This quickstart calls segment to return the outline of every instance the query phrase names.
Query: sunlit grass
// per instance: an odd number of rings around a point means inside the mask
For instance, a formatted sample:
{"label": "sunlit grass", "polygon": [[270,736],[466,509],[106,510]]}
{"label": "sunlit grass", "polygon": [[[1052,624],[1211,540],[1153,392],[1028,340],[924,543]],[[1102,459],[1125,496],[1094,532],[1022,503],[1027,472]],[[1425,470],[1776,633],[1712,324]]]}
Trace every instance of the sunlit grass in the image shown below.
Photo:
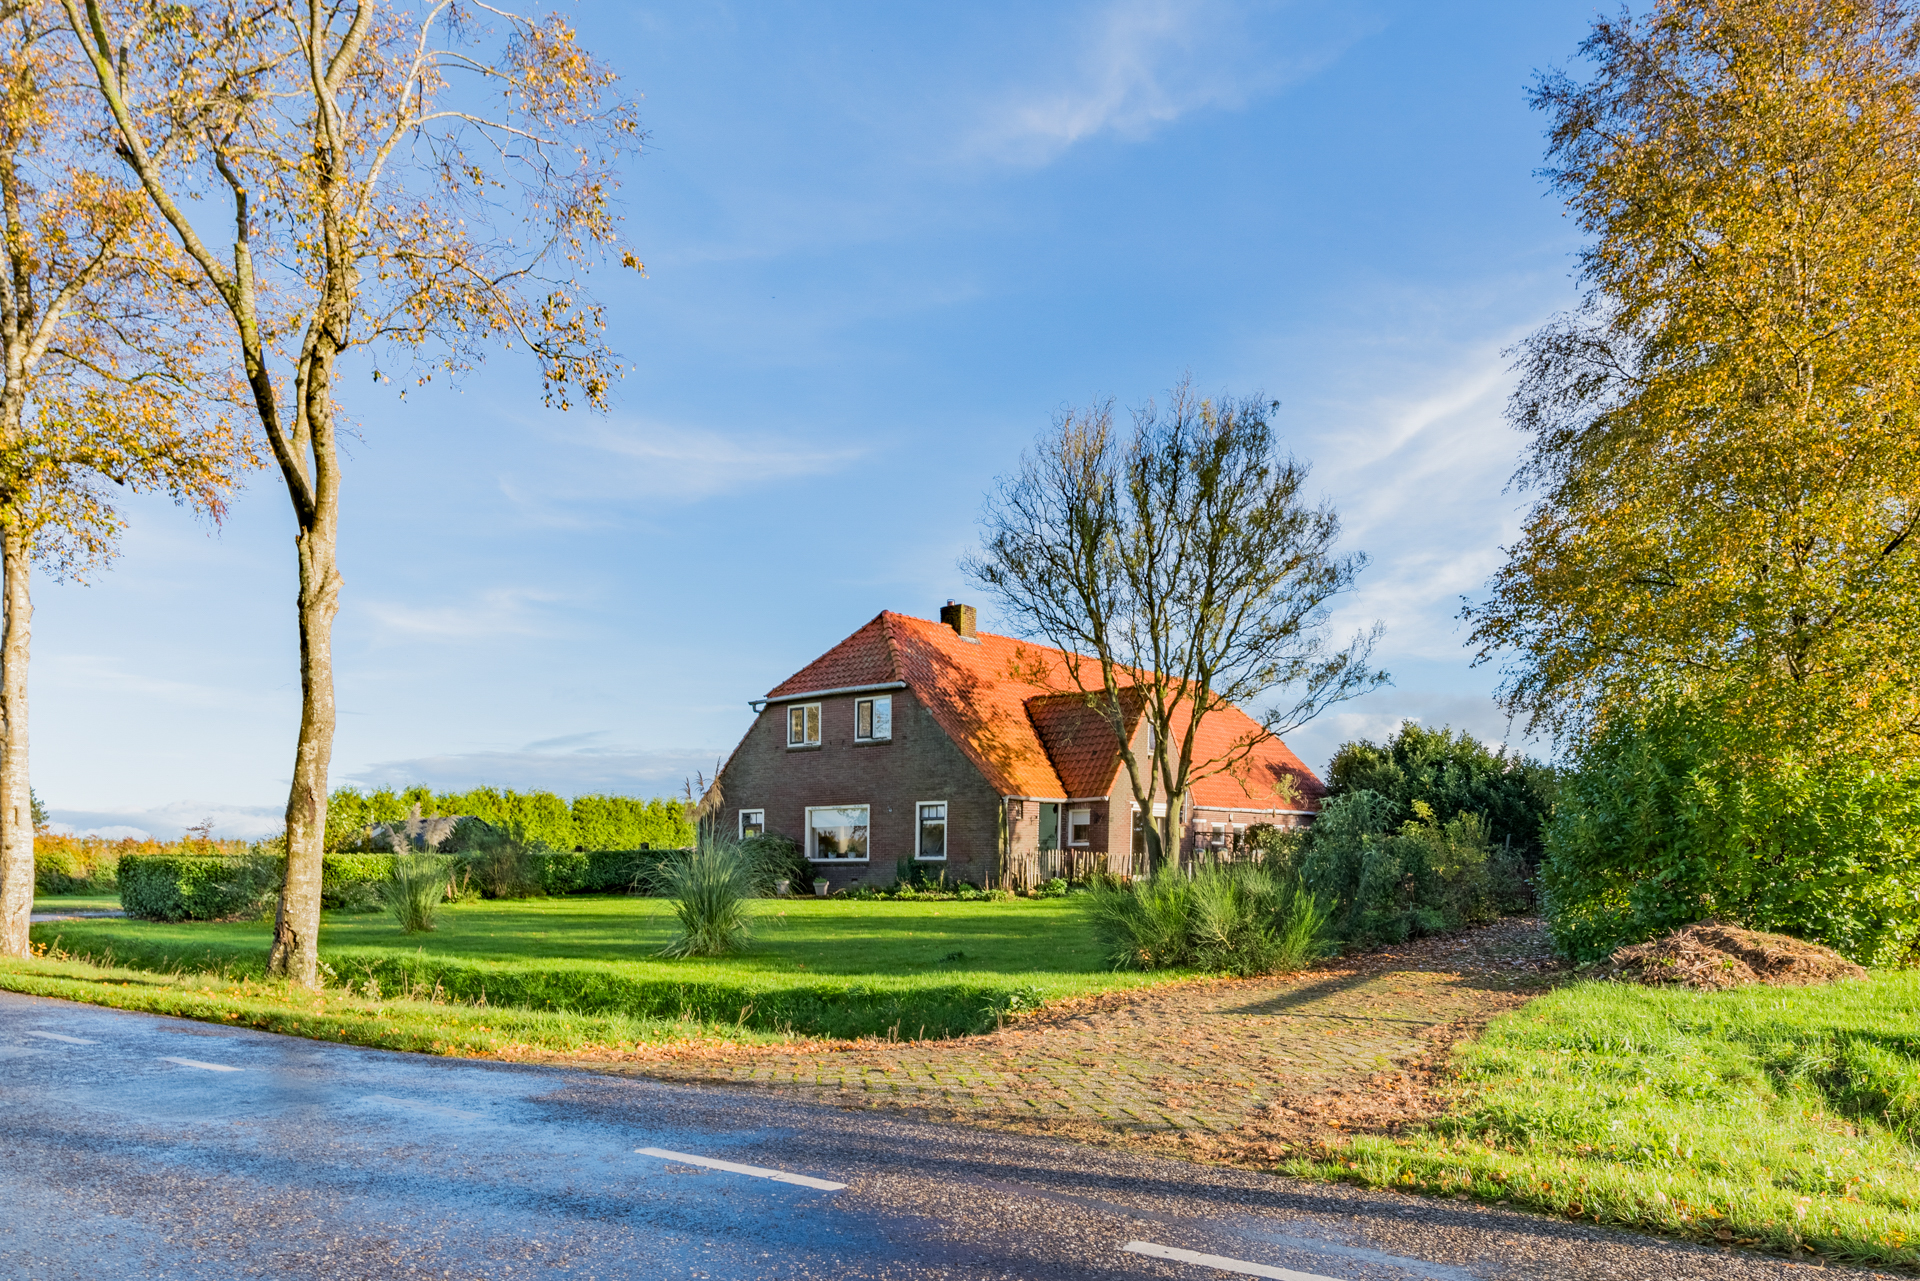
{"label": "sunlit grass", "polygon": [[1462,1093],[1448,1118],[1408,1138],[1365,1138],[1294,1165],[1295,1171],[1437,1193],[1464,1193],[1603,1223],[1615,1223],[1841,1261],[1910,1267],[1920,1263],[1920,1131],[1920,973],[1878,972],[1862,981],[1806,989],[1754,988],[1712,994],[1588,982],[1570,986],[1495,1021],[1480,1040],[1458,1051]]}
{"label": "sunlit grass", "polygon": [[[727,958],[669,959],[657,955],[679,932],[668,901],[633,897],[572,897],[447,905],[433,933],[407,935],[385,914],[329,914],[322,926],[321,952],[330,985],[369,998],[435,991],[449,1000],[594,1015],[704,1022],[795,1035],[929,1037],[964,1034],[991,1027],[1002,1015],[1064,997],[1162,982],[1185,975],[1112,973],[1076,899],[979,902],[764,900],[751,949]],[[228,979],[264,978],[270,923],[169,923],[110,920],[48,923],[34,928],[35,943],[66,955],[148,972],[209,974]]]}

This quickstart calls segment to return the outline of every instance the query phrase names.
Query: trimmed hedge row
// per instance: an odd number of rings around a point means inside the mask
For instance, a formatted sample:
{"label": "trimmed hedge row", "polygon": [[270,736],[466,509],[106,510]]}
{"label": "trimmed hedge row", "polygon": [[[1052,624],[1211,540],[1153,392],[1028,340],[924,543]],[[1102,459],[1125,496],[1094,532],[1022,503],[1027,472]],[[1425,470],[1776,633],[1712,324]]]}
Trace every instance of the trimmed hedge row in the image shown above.
{"label": "trimmed hedge row", "polygon": [[690,845],[695,833],[682,801],[599,795],[577,796],[570,801],[548,791],[517,792],[478,787],[470,791],[435,793],[423,786],[403,790],[383,789],[365,793],[350,787],[338,788],[329,796],[326,833],[327,849],[346,849],[361,841],[372,825],[401,823],[417,807],[423,816],[456,815],[477,818],[528,843],[538,843],[557,850],[630,851],[643,847],[666,848]]}
{"label": "trimmed hedge row", "polygon": [[[266,860],[271,862],[271,884],[278,885],[283,862],[275,856],[238,857],[125,854],[119,860],[118,880],[122,907],[130,917],[166,921],[221,919],[243,913],[257,905]],[[674,850],[610,850],[606,851],[548,851],[529,855],[536,883],[549,895],[644,892],[649,870]],[[375,853],[328,853],[323,858],[322,897],[324,907],[337,908],[370,902],[392,868],[394,855]]]}

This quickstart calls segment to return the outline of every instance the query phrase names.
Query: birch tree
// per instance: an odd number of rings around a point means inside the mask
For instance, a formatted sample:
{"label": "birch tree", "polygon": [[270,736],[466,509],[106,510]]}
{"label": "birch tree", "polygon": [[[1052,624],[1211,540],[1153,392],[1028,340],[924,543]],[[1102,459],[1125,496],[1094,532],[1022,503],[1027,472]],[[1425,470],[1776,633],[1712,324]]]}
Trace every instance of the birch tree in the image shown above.
{"label": "birch tree", "polygon": [[1485,599],[1466,610],[1482,660],[1504,661],[1506,702],[1576,742],[1677,692],[1718,705],[1721,722],[1761,760],[1786,750],[1865,755],[1881,765],[1920,759],[1920,671],[1912,641],[1920,622],[1920,130],[1920,36],[1914,4],[1892,0],[1661,0],[1642,14],[1599,19],[1583,47],[1592,77],[1547,76],[1533,97],[1550,122],[1549,176],[1590,239],[1581,259],[1585,304],[1525,340],[1509,416],[1530,438],[1519,480],[1536,502]]}
{"label": "birch tree", "polygon": [[398,348],[420,378],[468,368],[491,346],[528,349],[539,364],[549,404],[603,406],[619,366],[603,339],[602,310],[582,291],[582,273],[607,257],[640,267],[620,246],[611,198],[622,153],[639,145],[638,123],[612,72],[589,56],[559,16],[525,16],[487,5],[366,0],[61,0],[112,117],[121,151],[155,208],[225,306],[259,421],[295,516],[302,709],[286,816],[288,857],[271,954],[272,970],[305,985],[315,983],[328,771],[335,723],[331,635],[343,582],[337,557],[341,469],[340,360],[359,347]]}
{"label": "birch tree", "polygon": [[112,557],[123,520],[107,487],[161,490],[218,520],[239,474],[253,461],[250,438],[230,417],[234,391],[205,293],[110,150],[98,146],[99,101],[57,8],[40,0],[0,4],[0,955],[26,955],[34,881],[34,803],[30,783],[28,679],[31,652],[32,572],[36,565],[58,578],[81,579]]}
{"label": "birch tree", "polygon": [[[983,545],[962,566],[996,597],[1020,630],[1065,652],[1068,689],[1104,717],[1123,746],[1140,724],[1150,736],[1147,752],[1121,751],[1136,806],[1148,822],[1149,853],[1156,867],[1166,859],[1194,783],[1240,769],[1258,744],[1302,726],[1328,707],[1377,687],[1388,679],[1368,666],[1379,625],[1338,647],[1330,640],[1329,602],[1352,587],[1366,557],[1336,552],[1340,522],[1331,505],[1306,501],[1307,466],[1280,453],[1267,402],[1200,399],[1183,383],[1162,410],[1151,403],[1134,414],[1131,432],[1116,428],[1111,401],[1065,413],[998,488],[983,519]],[[1247,710],[1256,727],[1212,755],[1197,751],[1197,736],[1206,716],[1231,705]]]}

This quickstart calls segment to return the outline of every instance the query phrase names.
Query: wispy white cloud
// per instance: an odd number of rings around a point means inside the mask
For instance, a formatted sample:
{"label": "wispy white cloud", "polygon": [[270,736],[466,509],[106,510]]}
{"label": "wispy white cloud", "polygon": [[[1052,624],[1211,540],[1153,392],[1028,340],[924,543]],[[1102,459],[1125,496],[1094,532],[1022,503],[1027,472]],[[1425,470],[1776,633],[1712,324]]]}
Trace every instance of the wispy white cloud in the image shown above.
{"label": "wispy white cloud", "polygon": [[483,639],[509,635],[536,636],[553,634],[536,609],[540,605],[561,599],[557,594],[541,590],[521,588],[495,588],[482,591],[467,600],[442,604],[387,601],[370,601],[362,606],[390,638]]}
{"label": "wispy white cloud", "polygon": [[605,732],[591,732],[541,740],[513,749],[450,753],[376,762],[349,775],[348,781],[365,788],[403,787],[422,783],[438,790],[461,790],[488,785],[527,790],[546,789],[566,796],[595,793],[647,796],[678,795],[685,780],[698,772],[711,777],[724,751],[709,748],[647,749],[619,743]]}
{"label": "wispy white cloud", "polygon": [[189,828],[210,822],[214,838],[253,840],[276,834],[284,827],[284,806],[249,806],[189,800],[141,810],[82,810],[53,808],[49,809],[50,830],[56,833],[104,837],[108,839],[179,839]]}
{"label": "wispy white cloud", "polygon": [[560,526],[594,525],[606,519],[608,507],[637,504],[692,504],[719,496],[755,492],[798,478],[838,473],[868,453],[858,445],[814,445],[771,434],[735,433],[636,419],[567,425],[562,464],[549,471],[501,476],[501,491],[529,520]]}
{"label": "wispy white cloud", "polygon": [[1276,50],[1249,19],[1275,7],[1220,0],[1115,0],[1091,14],[1079,34],[1078,48],[1051,83],[1019,90],[987,114],[986,123],[966,141],[966,152],[1026,165],[1046,164],[1080,142],[1107,134],[1135,141],[1190,113],[1210,109],[1233,110],[1310,74],[1339,55],[1363,30],[1354,24],[1337,33],[1288,31],[1288,48]]}
{"label": "wispy white cloud", "polygon": [[79,653],[54,653],[37,662],[35,680],[57,688],[81,690],[93,695],[105,695],[124,700],[203,708],[255,709],[261,701],[258,697],[230,686],[198,683],[157,676],[126,667],[118,657]]}

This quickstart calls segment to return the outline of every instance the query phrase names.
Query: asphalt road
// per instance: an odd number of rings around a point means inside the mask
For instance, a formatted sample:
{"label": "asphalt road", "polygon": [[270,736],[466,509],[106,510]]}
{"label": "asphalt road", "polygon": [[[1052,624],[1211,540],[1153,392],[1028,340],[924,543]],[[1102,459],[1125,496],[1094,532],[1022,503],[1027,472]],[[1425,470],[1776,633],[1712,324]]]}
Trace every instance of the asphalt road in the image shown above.
{"label": "asphalt road", "polygon": [[0,993],[0,1276],[7,1278],[708,1278],[815,1277],[1065,1278],[1254,1276],[1383,1281],[1531,1278],[1767,1279],[1808,1276],[1806,1265],[1666,1242],[1485,1207],[1307,1183],[725,1090],[368,1050]]}

